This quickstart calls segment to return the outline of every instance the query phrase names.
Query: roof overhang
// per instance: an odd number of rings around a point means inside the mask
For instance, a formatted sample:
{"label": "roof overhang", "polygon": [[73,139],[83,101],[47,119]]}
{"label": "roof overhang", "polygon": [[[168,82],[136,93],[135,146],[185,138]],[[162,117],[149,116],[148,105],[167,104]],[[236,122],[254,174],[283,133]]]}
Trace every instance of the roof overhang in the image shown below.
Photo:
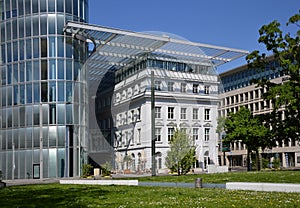
{"label": "roof overhang", "polygon": [[114,69],[114,70],[131,65],[145,59],[150,56],[154,56],[162,59],[186,63],[212,66],[218,66],[248,54],[248,51],[193,42],[164,35],[161,36],[152,34],[136,32],[83,23],[73,22],[67,22],[64,29],[65,32],[71,34],[74,38],[94,44],[94,48],[89,58],[89,67],[109,70]]}

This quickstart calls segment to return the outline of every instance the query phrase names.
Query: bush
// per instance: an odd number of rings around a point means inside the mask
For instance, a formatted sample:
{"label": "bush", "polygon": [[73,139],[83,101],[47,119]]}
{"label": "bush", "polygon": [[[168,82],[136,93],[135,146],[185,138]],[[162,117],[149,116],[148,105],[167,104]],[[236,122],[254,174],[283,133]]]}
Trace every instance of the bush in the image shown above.
{"label": "bush", "polygon": [[91,171],[92,173],[93,166],[89,164],[83,164],[82,167],[82,177],[86,177],[91,176]]}
{"label": "bush", "polygon": [[273,166],[275,169],[279,169],[280,167],[280,160],[281,159],[277,158],[276,159],[275,158],[273,162]]}
{"label": "bush", "polygon": [[102,175],[105,176],[110,176],[112,168],[111,164],[108,162],[105,163],[101,165]]}

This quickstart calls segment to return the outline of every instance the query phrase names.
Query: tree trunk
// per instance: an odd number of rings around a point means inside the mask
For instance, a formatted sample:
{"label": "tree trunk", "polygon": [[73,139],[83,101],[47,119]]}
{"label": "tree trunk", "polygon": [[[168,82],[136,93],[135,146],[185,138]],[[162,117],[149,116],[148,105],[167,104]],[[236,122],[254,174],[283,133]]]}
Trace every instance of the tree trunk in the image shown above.
{"label": "tree trunk", "polygon": [[252,169],[251,161],[251,157],[249,148],[247,148],[247,171],[251,171]]}

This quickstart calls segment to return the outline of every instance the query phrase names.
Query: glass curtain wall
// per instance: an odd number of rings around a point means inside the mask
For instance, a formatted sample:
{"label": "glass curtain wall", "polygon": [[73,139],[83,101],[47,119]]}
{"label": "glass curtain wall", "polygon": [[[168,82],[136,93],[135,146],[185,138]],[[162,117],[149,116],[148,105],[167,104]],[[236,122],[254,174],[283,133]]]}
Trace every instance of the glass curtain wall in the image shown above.
{"label": "glass curtain wall", "polygon": [[0,0],[0,36],[1,42],[0,59],[0,100],[0,169],[3,173],[3,179],[46,178],[69,177],[80,175],[81,164],[86,158],[86,151],[87,125],[85,116],[87,99],[86,95],[87,83],[85,70],[83,66],[87,55],[87,49],[86,44],[82,42],[64,34],[63,27],[67,21],[87,22],[88,13],[88,0]]}

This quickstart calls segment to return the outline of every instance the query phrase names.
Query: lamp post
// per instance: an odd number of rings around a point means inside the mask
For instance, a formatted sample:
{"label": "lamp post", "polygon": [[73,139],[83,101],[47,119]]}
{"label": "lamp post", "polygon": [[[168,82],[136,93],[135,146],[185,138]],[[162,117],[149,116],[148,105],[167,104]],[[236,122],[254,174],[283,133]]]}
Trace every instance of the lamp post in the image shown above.
{"label": "lamp post", "polygon": [[152,176],[156,176],[156,170],[155,149],[155,98],[154,81],[154,73],[155,72],[151,71],[151,147],[152,165]]}

